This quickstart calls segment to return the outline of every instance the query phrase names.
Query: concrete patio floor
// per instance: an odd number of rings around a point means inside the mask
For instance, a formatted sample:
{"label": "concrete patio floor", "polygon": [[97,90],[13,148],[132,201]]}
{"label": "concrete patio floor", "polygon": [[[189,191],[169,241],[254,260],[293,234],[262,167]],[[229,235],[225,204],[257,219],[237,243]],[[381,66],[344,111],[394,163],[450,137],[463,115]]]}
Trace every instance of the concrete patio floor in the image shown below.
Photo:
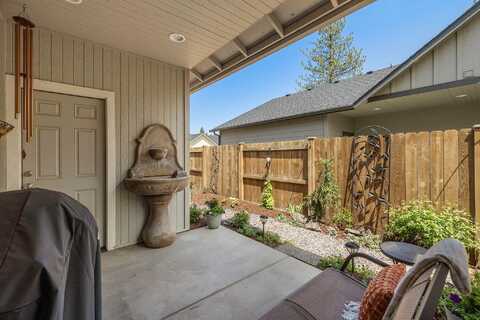
{"label": "concrete patio floor", "polygon": [[317,275],[320,271],[280,252],[236,233],[228,229],[222,227],[216,230],[198,229],[180,234],[174,245],[161,249],[150,249],[140,246],[133,246],[104,253],[102,257],[103,293],[103,318],[107,320],[143,319],[223,319],[257,319],[289,294]]}

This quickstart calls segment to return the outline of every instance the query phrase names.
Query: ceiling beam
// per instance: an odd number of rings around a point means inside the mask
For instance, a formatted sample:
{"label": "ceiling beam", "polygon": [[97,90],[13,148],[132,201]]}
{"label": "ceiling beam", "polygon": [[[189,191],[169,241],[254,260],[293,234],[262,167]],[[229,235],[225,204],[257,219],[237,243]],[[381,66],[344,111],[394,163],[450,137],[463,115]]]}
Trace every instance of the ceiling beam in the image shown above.
{"label": "ceiling beam", "polygon": [[244,44],[237,38],[236,38],[232,41],[237,48],[242,54],[244,57],[248,57],[248,52]]}
{"label": "ceiling beam", "polygon": [[243,43],[236,38],[233,42],[240,52],[235,54],[220,62],[223,68],[222,71],[213,68],[202,76],[204,81],[194,80],[191,83],[191,92],[195,92],[208,85],[223,78],[236,71],[288,45],[310,33],[316,31],[321,27],[329,23],[347,15],[374,1],[375,0],[342,0],[337,7],[333,7],[330,1],[324,2],[313,9],[306,12],[298,16],[288,23],[283,25],[284,33],[283,39],[277,32],[272,32],[256,42],[247,49]]}
{"label": "ceiling beam", "polygon": [[269,14],[266,15],[266,16],[268,20],[278,34],[279,36],[283,38],[285,35],[284,29],[282,24],[281,23],[273,13]]}
{"label": "ceiling beam", "polygon": [[223,70],[223,66],[222,65],[214,56],[210,56],[209,58],[208,56],[208,60],[212,63],[211,64],[215,66],[215,69],[216,67],[218,71],[222,71]]}
{"label": "ceiling beam", "polygon": [[204,78],[202,74],[201,74],[197,71],[193,69],[190,70],[190,71],[194,77],[198,79],[200,82],[204,82]]}

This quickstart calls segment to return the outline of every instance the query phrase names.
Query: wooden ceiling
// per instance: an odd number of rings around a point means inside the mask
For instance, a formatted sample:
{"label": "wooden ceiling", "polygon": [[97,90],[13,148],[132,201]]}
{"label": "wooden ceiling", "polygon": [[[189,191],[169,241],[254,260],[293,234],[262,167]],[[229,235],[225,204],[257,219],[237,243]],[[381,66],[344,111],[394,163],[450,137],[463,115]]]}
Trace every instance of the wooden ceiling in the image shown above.
{"label": "wooden ceiling", "polygon": [[[374,0],[85,0],[80,4],[76,5],[64,0],[2,0],[2,11],[8,17],[18,14],[21,10],[23,3],[27,4],[29,15],[38,26],[75,36],[191,69],[191,86],[193,91],[200,89],[318,29],[321,25],[336,19]],[[169,41],[168,36],[172,33],[181,33],[188,39],[183,43],[176,43]]]}

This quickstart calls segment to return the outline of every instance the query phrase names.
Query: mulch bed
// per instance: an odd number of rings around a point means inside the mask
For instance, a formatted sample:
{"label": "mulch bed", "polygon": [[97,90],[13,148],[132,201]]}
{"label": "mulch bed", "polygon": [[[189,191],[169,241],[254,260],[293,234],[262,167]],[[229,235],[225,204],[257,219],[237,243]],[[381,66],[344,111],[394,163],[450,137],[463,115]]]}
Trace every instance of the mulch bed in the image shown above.
{"label": "mulch bed", "polygon": [[192,230],[205,227],[207,226],[206,220],[205,218],[201,218],[199,222],[195,224],[191,224],[190,226],[190,230]]}
{"label": "mulch bed", "polygon": [[274,218],[279,214],[288,215],[286,212],[276,209],[271,210],[263,208],[263,207],[256,203],[251,202],[243,200],[234,199],[211,193],[192,193],[192,203],[198,206],[204,205],[206,201],[208,201],[215,198],[221,202],[224,207],[230,207],[236,211],[240,211],[245,210],[250,213],[254,213],[258,215],[265,215]]}
{"label": "mulch bed", "polygon": [[[239,212],[245,209],[249,214],[264,215],[273,218],[277,217],[279,215],[290,216],[288,212],[277,209],[270,210],[263,207],[260,204],[248,201],[231,198],[211,193],[192,193],[192,204],[196,204],[197,206],[201,206],[205,205],[205,202],[214,199],[219,200],[224,208],[231,208],[235,212]],[[317,223],[314,228],[309,227],[309,225],[304,226],[305,228],[313,231],[317,231],[329,234],[330,227],[328,225],[321,223]],[[336,238],[344,240],[348,237],[345,231],[337,229]],[[191,227],[191,229],[202,227],[206,225],[206,222],[201,221],[199,226],[198,224]]]}

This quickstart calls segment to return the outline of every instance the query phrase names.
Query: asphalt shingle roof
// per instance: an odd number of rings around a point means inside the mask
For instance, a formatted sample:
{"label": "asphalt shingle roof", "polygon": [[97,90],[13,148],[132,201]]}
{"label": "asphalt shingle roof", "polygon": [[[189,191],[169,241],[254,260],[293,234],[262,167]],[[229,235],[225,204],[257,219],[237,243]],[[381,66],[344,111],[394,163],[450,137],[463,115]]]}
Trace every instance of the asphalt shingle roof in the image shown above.
{"label": "asphalt shingle roof", "polygon": [[394,66],[357,76],[334,83],[329,83],[321,84],[313,89],[300,92],[273,99],[231,120],[226,122],[212,130],[219,130],[256,124],[278,120],[298,117],[312,114],[333,112],[339,109],[352,107],[354,103],[395,69]]}

